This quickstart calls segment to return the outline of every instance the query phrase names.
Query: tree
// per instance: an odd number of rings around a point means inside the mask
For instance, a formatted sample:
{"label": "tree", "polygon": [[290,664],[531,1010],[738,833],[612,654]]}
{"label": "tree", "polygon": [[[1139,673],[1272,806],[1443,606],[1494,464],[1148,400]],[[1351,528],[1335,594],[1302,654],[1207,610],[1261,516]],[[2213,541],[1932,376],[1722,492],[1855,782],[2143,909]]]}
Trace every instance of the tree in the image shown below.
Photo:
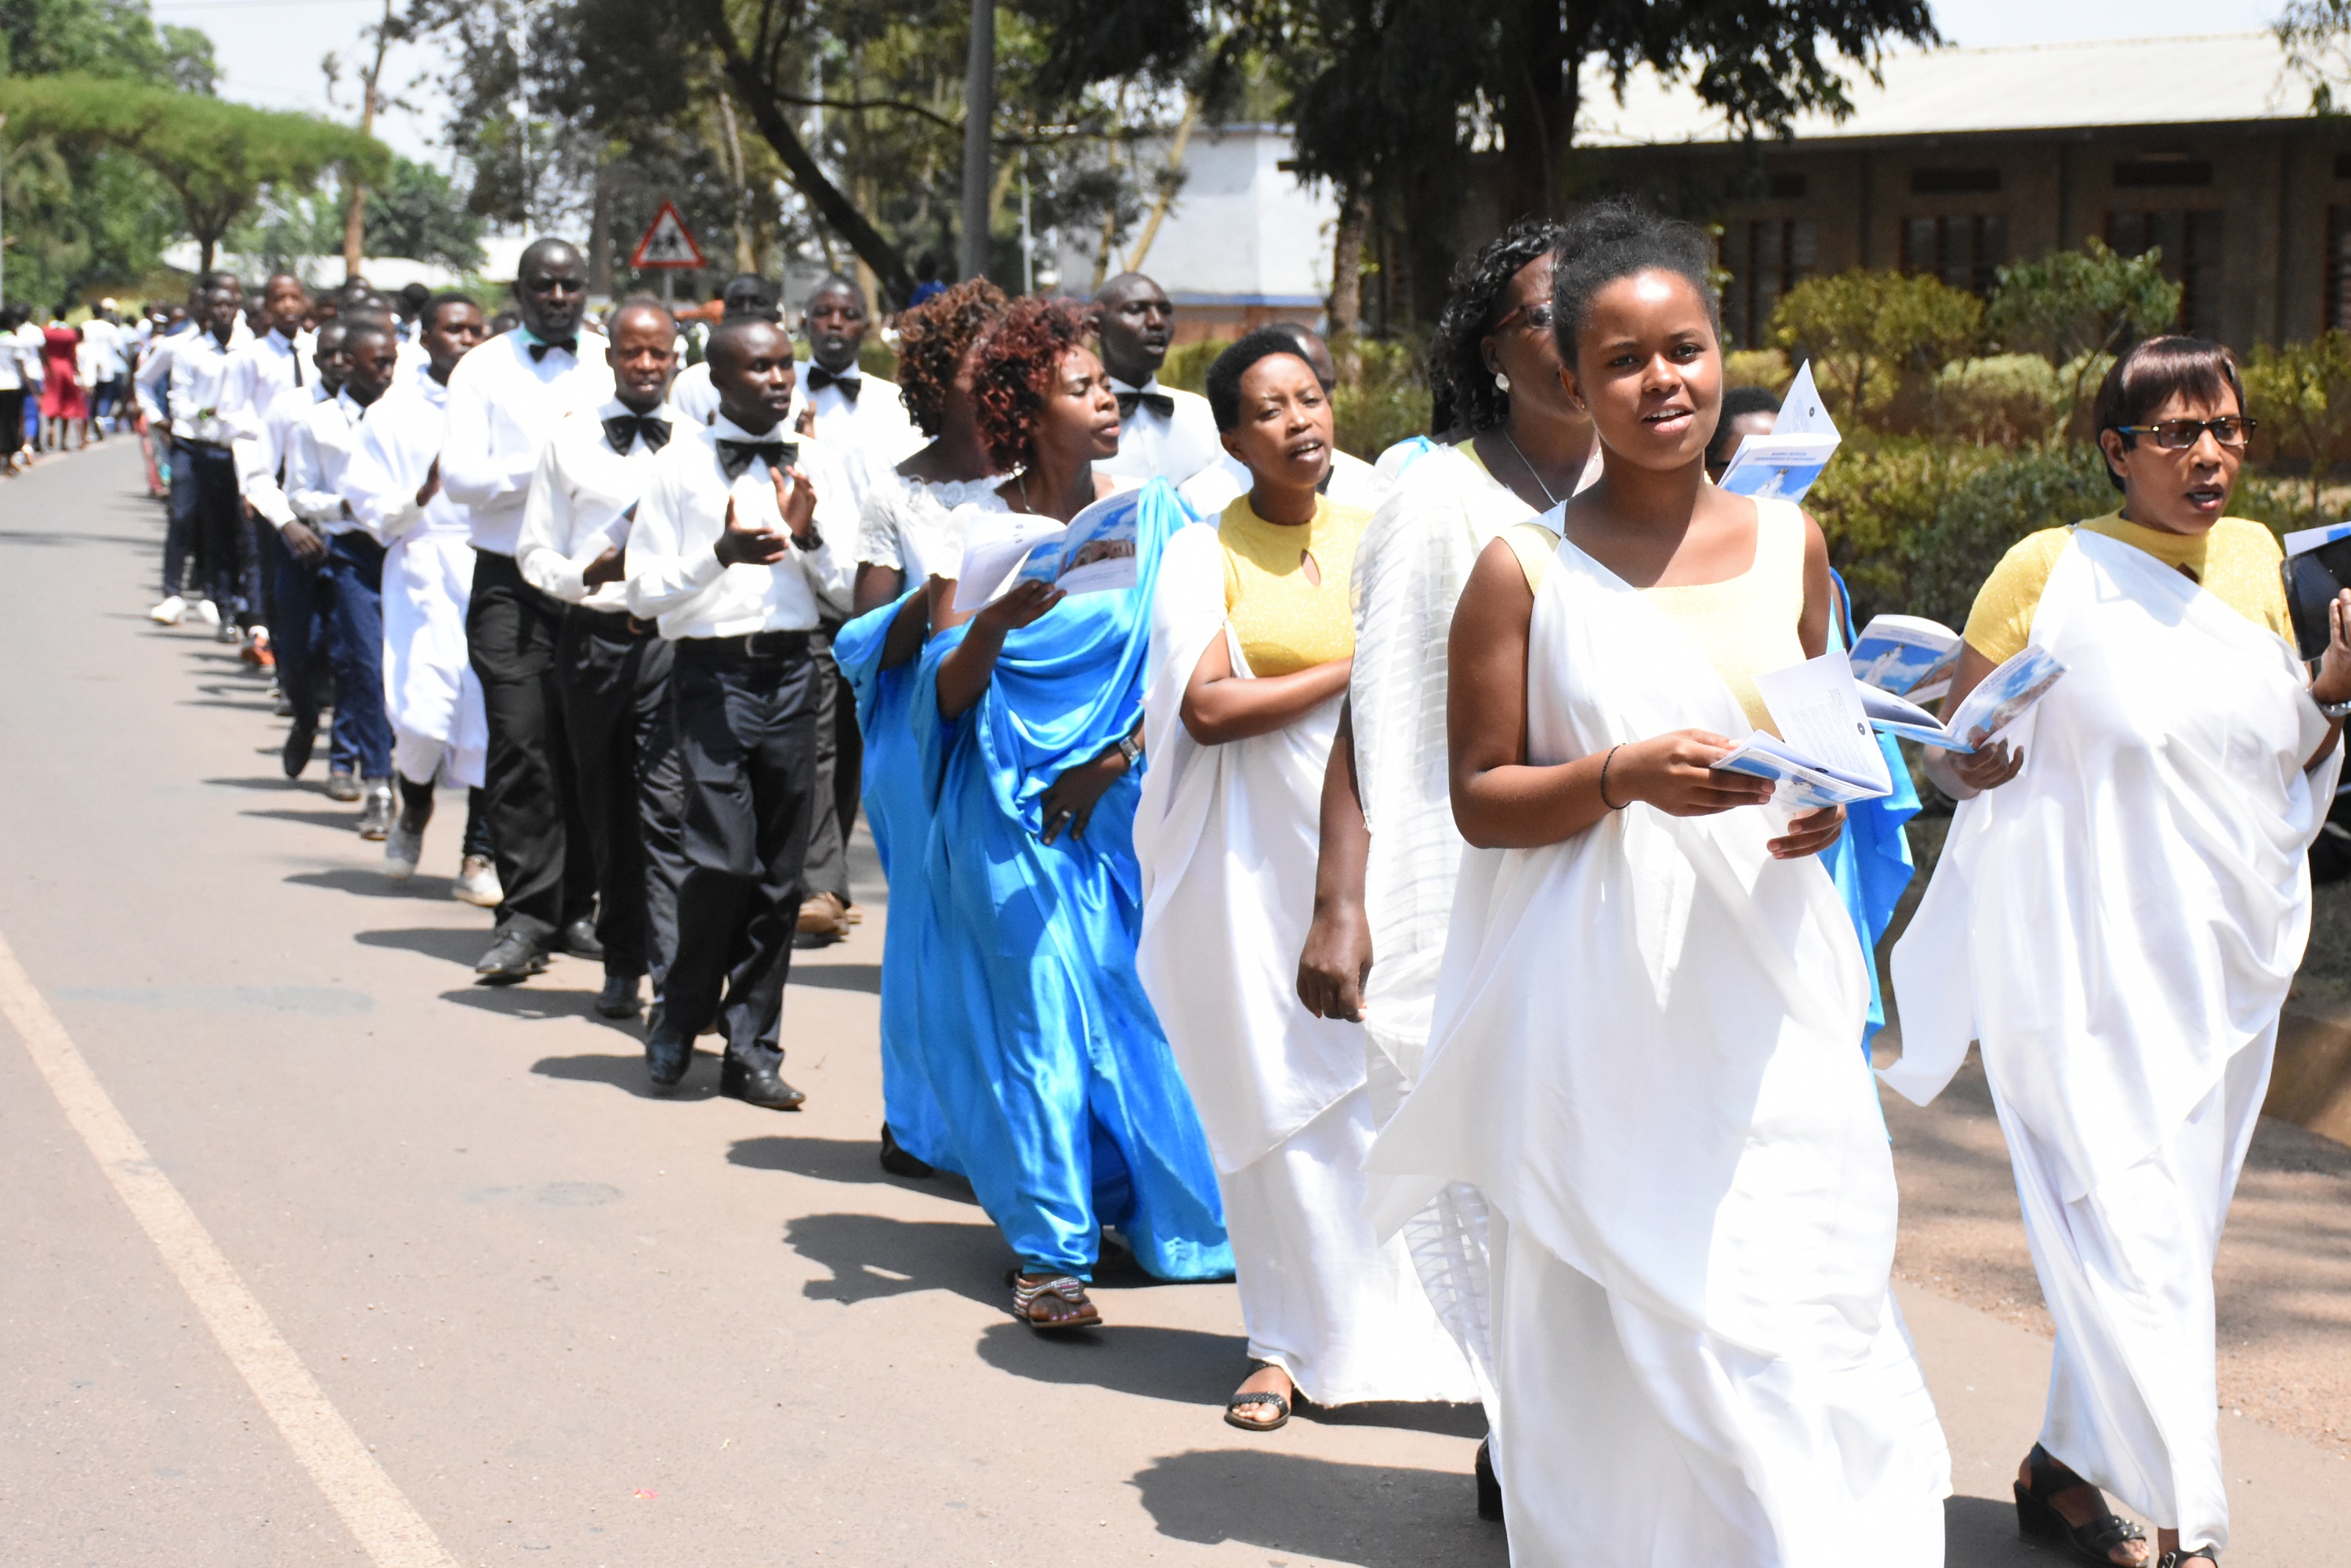
{"label": "tree", "polygon": [[[384,0],[380,20],[360,31],[361,41],[370,50],[359,73],[360,94],[360,133],[371,137],[379,110],[387,106],[381,90],[381,78],[391,47],[409,36],[409,22],[395,12],[395,0]],[[347,181],[342,251],[347,278],[358,276],[365,247],[371,196],[364,182],[356,178]],[[330,52],[320,63],[331,93],[341,76],[341,62],[339,55]]]}
{"label": "tree", "polygon": [[1859,424],[1865,408],[1890,400],[1898,376],[1910,371],[1930,372],[1972,348],[1980,331],[1984,307],[1975,297],[1928,276],[1855,268],[1844,273],[1803,280],[1782,298],[1770,321],[1771,337],[1794,358],[1800,350],[1819,363],[1823,392],[1845,397],[1848,424]]}
{"label": "tree", "polygon": [[2335,99],[2335,85],[2351,78],[2351,0],[2291,0],[2271,27],[2287,55],[2287,70],[2302,78],[2310,91],[2310,111],[2316,116],[2338,113]]}
{"label": "tree", "polygon": [[0,81],[0,106],[13,135],[46,135],[62,143],[119,150],[143,162],[178,196],[187,230],[199,245],[202,268],[209,269],[228,226],[254,205],[266,186],[308,187],[327,170],[340,167],[355,180],[378,176],[388,164],[389,152],[381,143],[344,128],[297,114],[262,110],[177,90],[138,86],[72,73]]}
{"label": "tree", "polygon": [[468,210],[463,197],[447,176],[430,166],[394,157],[388,180],[369,190],[364,222],[366,249],[379,256],[393,256],[442,264],[466,272],[482,265],[483,217]]}
{"label": "tree", "polygon": [[2009,350],[2041,352],[2064,371],[2067,381],[2066,417],[2080,408],[2090,376],[2103,373],[2103,361],[2137,339],[2168,329],[2178,320],[2182,287],[2161,277],[2159,249],[2133,257],[2119,256],[2097,237],[2090,237],[2080,251],[2057,250],[2037,260],[2000,269],[1985,319],[1990,335]]}
{"label": "tree", "polygon": [[2308,462],[2311,515],[2319,515],[2325,486],[2335,464],[2351,456],[2351,336],[2330,329],[2314,340],[2276,347],[2258,346],[2241,371],[2252,414],[2271,425],[2280,453]]}

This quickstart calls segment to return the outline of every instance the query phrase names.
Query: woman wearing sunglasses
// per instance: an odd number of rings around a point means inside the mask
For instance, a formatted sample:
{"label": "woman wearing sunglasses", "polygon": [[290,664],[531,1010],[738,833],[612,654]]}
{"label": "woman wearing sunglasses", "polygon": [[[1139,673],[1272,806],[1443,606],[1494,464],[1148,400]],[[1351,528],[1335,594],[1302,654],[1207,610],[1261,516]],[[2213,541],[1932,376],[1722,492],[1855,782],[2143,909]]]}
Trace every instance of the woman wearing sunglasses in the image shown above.
{"label": "woman wearing sunglasses", "polygon": [[[1975,601],[1947,715],[2002,660],[2031,644],[2064,662],[2068,672],[2001,741],[1974,755],[1930,752],[1929,777],[1960,802],[1934,881],[1892,961],[1906,1053],[1886,1079],[1915,1102],[1932,1098],[1979,1040],[2056,1338],[2045,1423],[2014,1484],[2021,1527],[2093,1564],[2217,1562],[2229,1536],[2218,1434],[2213,1278],[2218,1239],[2270,1075],[2280,1009],[2304,947],[2311,915],[2305,852],[2332,800],[2351,686],[2345,595],[2331,607],[2332,640],[2314,677],[2293,649],[2277,543],[2262,525],[2226,516],[2252,424],[2230,350],[2201,340],[2165,336],[2137,344],[2108,372],[2095,407],[2099,441],[2123,504],[2114,515],[2027,537],[1997,567]],[[2157,1549],[2106,1505],[2101,1488],[2158,1527]]]}

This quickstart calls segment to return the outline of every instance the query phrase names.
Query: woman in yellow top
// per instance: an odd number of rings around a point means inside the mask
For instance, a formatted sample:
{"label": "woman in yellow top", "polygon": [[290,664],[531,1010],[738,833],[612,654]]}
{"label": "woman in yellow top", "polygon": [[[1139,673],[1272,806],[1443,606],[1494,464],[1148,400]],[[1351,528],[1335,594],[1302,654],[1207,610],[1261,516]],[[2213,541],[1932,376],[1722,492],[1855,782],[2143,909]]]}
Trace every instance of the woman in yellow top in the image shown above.
{"label": "woman in yellow top", "polygon": [[1145,897],[1136,966],[1197,1104],[1219,1174],[1254,1369],[1229,1404],[1227,1420],[1251,1431],[1280,1427],[1299,1396],[1328,1406],[1372,1400],[1468,1400],[1477,1394],[1464,1357],[1440,1325],[1401,1241],[1381,1244],[1364,1218],[1363,1155],[1374,1132],[1361,1024],[1311,1016],[1294,994],[1293,964],[1312,912],[1321,789],[1354,651],[1350,575],[1367,512],[1333,503],[1321,492],[1334,450],[1331,406],[1293,339],[1270,329],[1248,335],[1215,361],[1206,389],[1227,450],[1249,469],[1253,486],[1213,524],[1183,528],[1165,549],[1154,601],[1144,730],[1150,762],[1134,830]]}
{"label": "woman in yellow top", "polygon": [[1887,1081],[1914,1101],[1932,1098],[1979,1040],[2056,1337],[2045,1423],[2014,1484],[2022,1527],[2094,1563],[2136,1568],[2152,1557],[2140,1527],[2108,1511],[2101,1488],[2156,1524],[2164,1563],[2218,1557],[2229,1536],[2218,1437],[2212,1272],[2220,1233],[2271,1071],[2279,1010],[2305,946],[2311,908],[2305,852],[2331,802],[2351,677],[2340,602],[2315,683],[2292,648],[2276,543],[2263,526],[2225,516],[2252,423],[2229,350],[2197,339],[2145,340],[2118,360],[2097,395],[2095,425],[2122,506],[2116,515],[2030,536],[2002,559],[1977,598],[1947,711],[2028,643],[2062,661],[2068,672],[2001,741],[1974,756],[1930,752],[1929,774],[1960,802],[1935,878],[1892,961],[1906,1054]]}
{"label": "woman in yellow top", "polygon": [[[1553,278],[1562,371],[1604,447],[1604,476],[1556,514],[1562,536],[1499,539],[1482,551],[1453,620],[1447,690],[1453,811],[1468,841],[1423,1074],[1368,1155],[1380,1223],[1401,1224],[1446,1183],[1468,1183],[1483,1195],[1493,1238],[1486,1280],[1498,1399],[1493,1443],[1517,1568],[1626,1563],[1939,1566],[1949,1457],[1889,1286],[1897,1214],[1891,1155],[1859,1038],[1869,996],[1865,954],[1820,854],[1841,832],[1842,812],[1783,810],[1764,781],[1712,768],[1752,722],[1741,695],[1757,674],[1826,650],[1832,591],[1824,539],[1792,506],[1762,505],[1709,486],[1703,466],[1722,402],[1722,362],[1708,239],[1696,228],[1604,202],[1570,219]],[[1549,544],[1534,575],[1521,543]]]}

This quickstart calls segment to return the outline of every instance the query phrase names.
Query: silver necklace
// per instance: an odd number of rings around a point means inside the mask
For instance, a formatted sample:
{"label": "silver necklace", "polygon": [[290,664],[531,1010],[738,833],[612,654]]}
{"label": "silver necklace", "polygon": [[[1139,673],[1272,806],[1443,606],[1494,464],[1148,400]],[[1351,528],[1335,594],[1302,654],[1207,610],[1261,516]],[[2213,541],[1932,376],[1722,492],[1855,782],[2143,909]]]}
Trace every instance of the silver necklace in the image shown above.
{"label": "silver necklace", "polygon": [[1560,504],[1560,499],[1552,490],[1539,471],[1527,457],[1506,425],[1500,429],[1505,440],[1545,496],[1550,506],[1555,507]]}

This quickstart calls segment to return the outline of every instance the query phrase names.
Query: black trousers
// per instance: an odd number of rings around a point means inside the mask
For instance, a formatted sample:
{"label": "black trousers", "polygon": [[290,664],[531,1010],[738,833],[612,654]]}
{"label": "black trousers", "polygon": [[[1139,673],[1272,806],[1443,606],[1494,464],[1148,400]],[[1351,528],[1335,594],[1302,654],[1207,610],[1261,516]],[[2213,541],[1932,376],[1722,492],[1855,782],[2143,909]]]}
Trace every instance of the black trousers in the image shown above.
{"label": "black trousers", "polygon": [[167,596],[181,592],[185,585],[189,555],[193,549],[203,588],[223,618],[248,626],[257,622],[262,599],[257,542],[245,517],[230,447],[173,439],[162,591]]}
{"label": "black trousers", "polygon": [[661,993],[664,1033],[688,1040],[716,1019],[733,1055],[770,1069],[780,1061],[780,1012],[803,888],[804,862],[816,810],[815,762],[821,665],[803,633],[769,633],[756,655],[740,640],[684,639],[677,643],[671,684],[684,796],[683,835],[685,873],[679,893],[677,946]]}
{"label": "black trousers", "polygon": [[850,902],[846,845],[853,830],[861,798],[862,750],[853,690],[832,661],[829,632],[818,634],[816,659],[820,667],[816,767],[817,818],[812,827],[804,880],[807,895],[831,892],[845,904]]}
{"label": "black trousers", "polygon": [[510,556],[477,550],[467,625],[470,663],[483,687],[487,733],[484,804],[505,899],[496,914],[500,930],[517,929],[541,944],[591,910],[595,869],[587,834],[578,814],[555,675],[562,606],[526,582]]}
{"label": "black trousers", "polygon": [[558,643],[558,686],[580,812],[595,869],[598,900],[597,930],[608,975],[650,975],[657,996],[676,947],[677,894],[684,872],[681,821],[682,787],[671,701],[672,644],[648,626],[623,614],[575,608],[567,612]]}

